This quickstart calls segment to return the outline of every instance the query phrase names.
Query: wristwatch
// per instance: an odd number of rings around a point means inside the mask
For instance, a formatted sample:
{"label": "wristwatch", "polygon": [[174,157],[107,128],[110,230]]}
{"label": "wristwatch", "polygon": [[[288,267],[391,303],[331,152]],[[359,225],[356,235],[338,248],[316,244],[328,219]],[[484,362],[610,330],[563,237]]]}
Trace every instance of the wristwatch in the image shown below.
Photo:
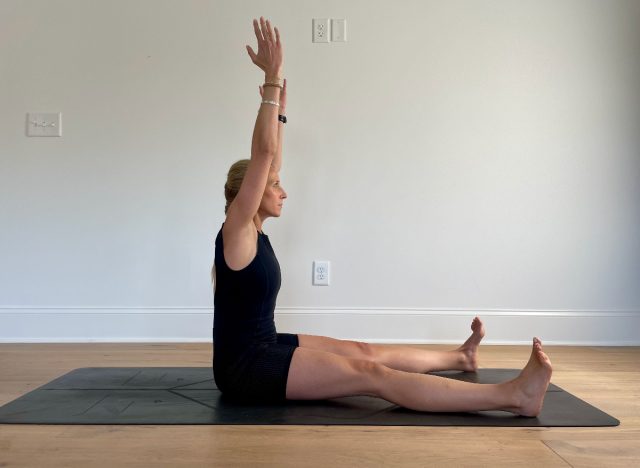
{"label": "wristwatch", "polygon": [[286,124],[287,122],[287,117],[285,115],[279,114],[278,116],[278,120],[283,123]]}

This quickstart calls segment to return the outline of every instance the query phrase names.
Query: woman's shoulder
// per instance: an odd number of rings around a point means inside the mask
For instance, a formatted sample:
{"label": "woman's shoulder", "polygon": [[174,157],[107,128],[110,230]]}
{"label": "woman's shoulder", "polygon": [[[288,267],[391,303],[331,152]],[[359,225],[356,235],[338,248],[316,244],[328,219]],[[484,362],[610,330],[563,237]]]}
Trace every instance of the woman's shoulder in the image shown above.
{"label": "woman's shoulder", "polygon": [[257,254],[257,250],[258,232],[253,223],[248,226],[242,226],[236,227],[226,221],[221,229],[219,236],[219,245],[223,250],[224,259],[229,267],[234,270],[239,270],[247,266]]}
{"label": "woman's shoulder", "polygon": [[223,243],[223,231],[224,223],[223,223],[217,233],[215,237],[215,244],[216,246],[224,244]]}

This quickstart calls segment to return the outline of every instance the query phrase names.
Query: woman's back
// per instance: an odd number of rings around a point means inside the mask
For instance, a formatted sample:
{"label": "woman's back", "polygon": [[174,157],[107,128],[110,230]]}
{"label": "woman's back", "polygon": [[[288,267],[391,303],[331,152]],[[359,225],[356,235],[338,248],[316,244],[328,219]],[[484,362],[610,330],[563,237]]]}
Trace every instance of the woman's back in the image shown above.
{"label": "woman's back", "polygon": [[215,252],[216,286],[214,296],[214,344],[217,354],[227,355],[238,352],[249,344],[276,342],[276,331],[274,321],[274,312],[278,293],[281,285],[281,276],[280,267],[268,237],[257,231],[256,255],[246,267],[238,271],[233,270],[227,265],[224,255],[224,238],[222,228],[216,238]]}

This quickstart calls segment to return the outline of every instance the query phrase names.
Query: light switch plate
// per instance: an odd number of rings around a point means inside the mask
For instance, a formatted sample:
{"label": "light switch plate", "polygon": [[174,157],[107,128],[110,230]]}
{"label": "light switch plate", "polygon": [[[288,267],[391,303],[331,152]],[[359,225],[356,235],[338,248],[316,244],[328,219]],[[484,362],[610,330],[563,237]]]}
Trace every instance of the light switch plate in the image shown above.
{"label": "light switch plate", "polygon": [[346,42],[347,38],[346,31],[346,19],[331,19],[331,42]]}
{"label": "light switch plate", "polygon": [[62,135],[61,122],[61,113],[27,113],[26,130],[27,136],[40,137],[46,137],[50,136],[59,137]]}

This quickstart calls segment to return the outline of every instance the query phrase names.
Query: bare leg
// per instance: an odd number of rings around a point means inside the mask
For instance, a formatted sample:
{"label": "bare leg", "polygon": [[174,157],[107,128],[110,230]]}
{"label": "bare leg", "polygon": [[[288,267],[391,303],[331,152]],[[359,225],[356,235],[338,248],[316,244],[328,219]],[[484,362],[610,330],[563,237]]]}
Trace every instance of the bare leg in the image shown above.
{"label": "bare leg", "polygon": [[471,325],[472,334],[463,345],[453,351],[445,351],[427,350],[404,346],[390,346],[335,339],[327,337],[308,335],[298,335],[301,347],[334,353],[343,356],[377,362],[393,369],[409,372],[423,373],[442,370],[454,370],[475,371],[478,366],[478,347],[485,334],[484,325],[479,318],[475,317]]}
{"label": "bare leg", "polygon": [[499,384],[475,384],[429,375],[399,371],[374,362],[344,357],[331,353],[300,347],[294,352],[287,383],[287,399],[322,399],[356,395],[367,395],[379,397],[407,408],[422,411],[459,411],[502,410],[521,415],[534,416],[540,412],[552,370],[550,361],[542,351],[541,343],[536,338],[529,361],[517,379]]}

